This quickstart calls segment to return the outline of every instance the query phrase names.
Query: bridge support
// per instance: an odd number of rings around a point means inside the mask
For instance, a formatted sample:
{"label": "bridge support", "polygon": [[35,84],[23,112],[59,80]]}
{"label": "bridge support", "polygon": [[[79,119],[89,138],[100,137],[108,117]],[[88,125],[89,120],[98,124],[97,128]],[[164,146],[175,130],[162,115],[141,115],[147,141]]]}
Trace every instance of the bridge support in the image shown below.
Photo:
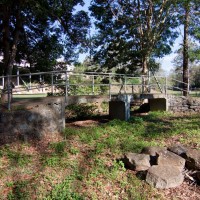
{"label": "bridge support", "polygon": [[130,103],[132,99],[132,95],[119,95],[117,96],[113,96],[109,102],[109,115],[111,119],[116,119],[125,120],[125,121],[129,120],[130,116]]}

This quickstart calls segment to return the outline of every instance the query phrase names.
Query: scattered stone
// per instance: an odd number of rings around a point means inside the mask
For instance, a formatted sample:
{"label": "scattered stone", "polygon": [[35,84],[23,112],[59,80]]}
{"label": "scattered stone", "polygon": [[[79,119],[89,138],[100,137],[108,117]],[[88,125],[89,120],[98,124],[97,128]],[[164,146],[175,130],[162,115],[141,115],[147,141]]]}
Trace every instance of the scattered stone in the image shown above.
{"label": "scattered stone", "polygon": [[190,170],[200,170],[200,150],[183,147],[182,145],[175,145],[173,146],[168,148],[168,150],[184,158],[185,160],[186,158],[186,168],[188,168]]}
{"label": "scattered stone", "polygon": [[156,188],[164,189],[176,187],[182,184],[184,179],[184,175],[181,173],[179,169],[173,166],[162,166],[157,165],[150,167],[147,173],[146,179],[147,183],[148,183]]}
{"label": "scattered stone", "polygon": [[188,148],[187,150],[185,160],[186,158],[186,168],[193,170],[199,170],[200,172],[200,150],[194,149],[192,149]]}
{"label": "scattered stone", "polygon": [[152,147],[144,147],[141,152],[143,154],[151,155],[150,156],[150,164],[153,165],[157,165],[157,159],[159,152],[165,151],[168,149],[165,147],[158,147],[154,146],[156,147],[150,146]]}
{"label": "scattered stone", "polygon": [[151,156],[156,156],[159,152],[164,151],[168,150],[167,149],[166,147],[160,147],[154,146],[156,147],[150,146],[152,147],[144,147],[141,152],[143,154],[147,154]]}
{"label": "scattered stone", "polygon": [[181,145],[175,145],[173,146],[172,146],[168,148],[167,149],[172,152],[182,157],[185,157],[187,151],[186,147],[184,147]]}
{"label": "scattered stone", "polygon": [[180,172],[183,171],[183,170],[185,166],[185,159],[171,152],[166,150],[167,151],[161,151],[158,153],[157,164],[161,166],[172,166],[178,168]]}
{"label": "scattered stone", "polygon": [[151,165],[150,164],[150,156],[145,154],[130,153],[126,153],[124,156],[123,161],[126,167],[133,170],[139,171],[143,171],[148,170]]}

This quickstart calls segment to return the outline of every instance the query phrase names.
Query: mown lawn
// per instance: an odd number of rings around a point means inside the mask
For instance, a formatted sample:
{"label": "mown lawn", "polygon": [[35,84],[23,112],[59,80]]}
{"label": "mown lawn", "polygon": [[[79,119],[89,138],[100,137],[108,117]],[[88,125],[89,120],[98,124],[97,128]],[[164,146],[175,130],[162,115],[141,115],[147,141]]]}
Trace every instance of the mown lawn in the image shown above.
{"label": "mown lawn", "polygon": [[102,124],[95,123],[91,126],[84,127],[72,124],[68,125],[62,135],[47,137],[40,141],[33,141],[24,142],[20,141],[10,144],[6,144],[0,147],[0,199],[56,199],[60,200],[69,199],[117,199],[142,199],[176,199],[177,193],[171,194],[173,198],[165,191],[154,189],[142,180],[140,176],[133,171],[125,169],[123,163],[119,161],[125,152],[140,152],[143,147],[148,146],[168,146],[179,143],[195,148],[200,148],[200,115],[173,115],[168,113],[158,112],[153,112],[145,116],[133,116],[129,122],[115,120]]}

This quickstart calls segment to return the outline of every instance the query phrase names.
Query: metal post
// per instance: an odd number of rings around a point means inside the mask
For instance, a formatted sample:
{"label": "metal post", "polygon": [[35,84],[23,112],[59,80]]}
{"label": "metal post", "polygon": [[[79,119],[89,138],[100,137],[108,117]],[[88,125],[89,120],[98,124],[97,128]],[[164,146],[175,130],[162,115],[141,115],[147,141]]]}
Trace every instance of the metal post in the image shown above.
{"label": "metal post", "polygon": [[65,77],[65,81],[66,79],[65,84],[65,102],[67,102],[68,90],[68,74],[66,69]]}
{"label": "metal post", "polygon": [[29,75],[29,88],[31,91],[31,72]]}
{"label": "metal post", "polygon": [[127,90],[126,83],[127,85],[127,79],[125,74],[124,77],[124,89],[125,95]]}
{"label": "metal post", "polygon": [[54,84],[53,73],[51,73],[51,90],[52,96],[54,93]]}
{"label": "metal post", "polygon": [[8,108],[9,112],[11,108],[11,90],[10,85],[11,87],[10,82],[10,77],[8,74],[7,79],[7,86],[8,100]]}
{"label": "metal post", "polygon": [[111,101],[111,74],[109,74],[109,98]]}
{"label": "metal post", "polygon": [[94,96],[94,74],[92,77],[92,93]]}
{"label": "metal post", "polygon": [[19,86],[19,68],[17,68],[17,86]]}
{"label": "metal post", "polygon": [[4,77],[3,75],[2,80],[2,85],[4,89],[4,84],[5,83],[4,79],[5,81]]}
{"label": "metal post", "polygon": [[142,88],[142,94],[144,94],[144,76],[142,74],[141,78]]}

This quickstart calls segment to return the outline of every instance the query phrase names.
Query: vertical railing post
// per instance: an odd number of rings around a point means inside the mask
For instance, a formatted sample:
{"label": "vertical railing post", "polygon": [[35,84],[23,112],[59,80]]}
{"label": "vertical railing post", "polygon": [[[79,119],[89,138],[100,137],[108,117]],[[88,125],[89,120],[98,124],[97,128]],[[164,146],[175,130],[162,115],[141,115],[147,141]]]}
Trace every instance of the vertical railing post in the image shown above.
{"label": "vertical railing post", "polygon": [[65,81],[66,79],[65,84],[65,102],[67,102],[68,90],[68,74],[66,69],[65,77]]}
{"label": "vertical railing post", "polygon": [[94,96],[94,75],[92,75],[92,93]]}
{"label": "vertical railing post", "polygon": [[4,89],[5,80],[4,75],[2,78],[2,85]]}
{"label": "vertical railing post", "polygon": [[142,94],[144,94],[144,76],[142,74],[141,78],[142,90]]}
{"label": "vertical railing post", "polygon": [[109,72],[109,98],[111,101],[111,74]]}
{"label": "vertical railing post", "polygon": [[165,77],[165,95],[167,95],[167,77]]}
{"label": "vertical railing post", "polygon": [[7,88],[8,102],[8,109],[10,112],[11,106],[11,86],[10,81],[10,77],[8,74],[7,79]]}
{"label": "vertical railing post", "polygon": [[17,86],[19,86],[19,68],[17,68]]}
{"label": "vertical railing post", "polygon": [[125,74],[124,77],[124,91],[126,95],[127,89],[127,85],[126,87],[127,82],[127,78]]}
{"label": "vertical railing post", "polygon": [[29,90],[31,90],[31,72],[29,75]]}
{"label": "vertical railing post", "polygon": [[53,96],[54,93],[54,85],[53,72],[51,74],[51,92]]}

